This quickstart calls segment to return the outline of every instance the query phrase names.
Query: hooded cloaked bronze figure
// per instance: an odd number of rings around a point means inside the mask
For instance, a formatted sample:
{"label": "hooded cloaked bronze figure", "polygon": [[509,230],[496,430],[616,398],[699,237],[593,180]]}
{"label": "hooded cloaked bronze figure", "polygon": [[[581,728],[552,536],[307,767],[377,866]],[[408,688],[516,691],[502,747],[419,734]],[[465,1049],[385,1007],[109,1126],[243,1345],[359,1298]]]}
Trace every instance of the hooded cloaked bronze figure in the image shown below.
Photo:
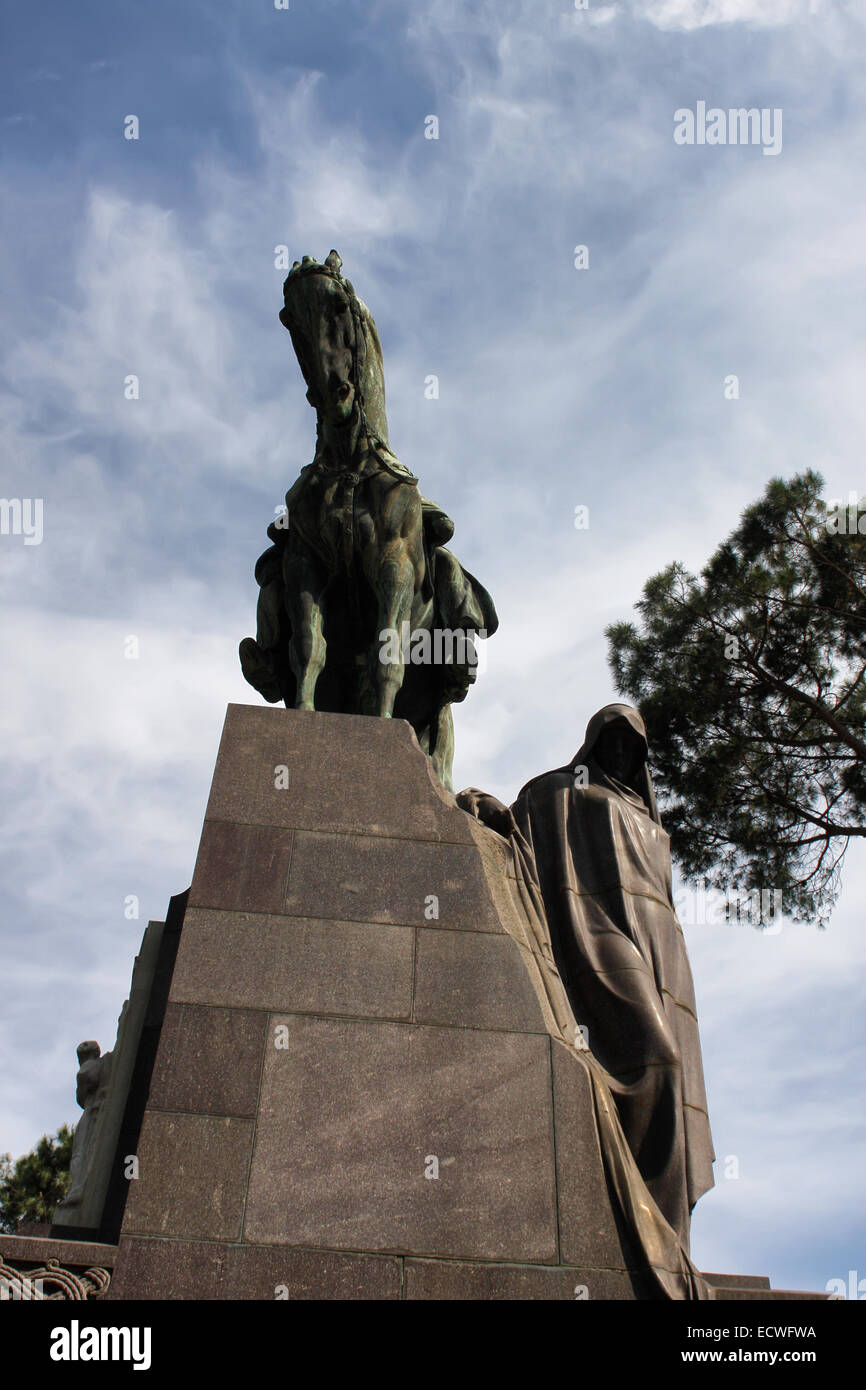
{"label": "hooded cloaked bronze figure", "polygon": [[673,906],[669,839],[661,825],[647,764],[647,736],[640,714],[629,706],[613,703],[591,718],[583,744],[572,763],[527,782],[510,810],[475,789],[460,794],[460,804],[496,830],[520,840],[520,861],[533,878],[546,915],[554,958],[579,1028],[584,1029],[590,1053],[605,1073],[625,1138],[650,1195],[688,1253],[691,1208],[713,1184],[713,1150],[708,1118],[692,976],[683,934]]}

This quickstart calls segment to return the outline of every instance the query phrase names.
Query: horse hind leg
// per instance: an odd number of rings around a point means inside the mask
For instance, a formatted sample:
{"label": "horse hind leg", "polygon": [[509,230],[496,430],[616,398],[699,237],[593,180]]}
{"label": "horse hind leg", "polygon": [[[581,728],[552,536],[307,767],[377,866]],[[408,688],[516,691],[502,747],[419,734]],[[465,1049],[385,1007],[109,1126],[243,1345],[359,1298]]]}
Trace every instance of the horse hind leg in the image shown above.
{"label": "horse hind leg", "polygon": [[366,652],[358,657],[357,688],[357,708],[359,713],[369,716],[376,716],[379,704],[379,694],[376,681],[376,672],[371,669],[371,662]]}

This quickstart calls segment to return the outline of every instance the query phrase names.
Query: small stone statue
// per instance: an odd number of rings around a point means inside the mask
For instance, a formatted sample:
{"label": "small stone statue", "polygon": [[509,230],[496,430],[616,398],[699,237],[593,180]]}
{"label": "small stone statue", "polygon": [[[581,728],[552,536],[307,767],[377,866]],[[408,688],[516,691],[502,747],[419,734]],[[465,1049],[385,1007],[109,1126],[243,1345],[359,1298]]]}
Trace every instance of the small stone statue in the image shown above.
{"label": "small stone statue", "polygon": [[70,1168],[70,1185],[66,1196],[59,1205],[66,1213],[70,1207],[79,1205],[83,1198],[98,1120],[108,1083],[113,1053],[100,1054],[100,1045],[95,1041],[87,1040],[78,1045],[77,1052],[79,1067],[77,1075],[76,1100],[85,1112],[75,1127]]}

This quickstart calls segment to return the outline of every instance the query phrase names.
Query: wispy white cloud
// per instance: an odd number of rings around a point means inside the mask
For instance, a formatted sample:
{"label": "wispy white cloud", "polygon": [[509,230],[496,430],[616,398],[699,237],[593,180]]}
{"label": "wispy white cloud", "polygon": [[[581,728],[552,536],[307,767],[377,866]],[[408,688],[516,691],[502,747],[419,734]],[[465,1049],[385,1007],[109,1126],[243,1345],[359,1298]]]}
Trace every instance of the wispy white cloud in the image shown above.
{"label": "wispy white cloud", "polygon": [[633,7],[636,13],[661,29],[690,31],[711,26],[737,24],[770,28],[807,20],[829,8],[828,0],[634,0]]}

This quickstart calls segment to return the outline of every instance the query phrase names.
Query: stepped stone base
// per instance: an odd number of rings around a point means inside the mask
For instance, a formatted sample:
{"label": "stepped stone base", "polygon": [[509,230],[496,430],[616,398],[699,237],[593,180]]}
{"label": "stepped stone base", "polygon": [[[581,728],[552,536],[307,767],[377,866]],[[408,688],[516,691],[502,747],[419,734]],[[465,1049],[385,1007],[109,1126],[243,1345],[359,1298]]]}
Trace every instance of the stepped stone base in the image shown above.
{"label": "stepped stone base", "polygon": [[[653,1286],[609,1200],[587,1076],[554,1022],[536,946],[526,938],[502,840],[464,814],[437,783],[408,723],[233,705],[228,710],[138,1146],[139,1178],[130,1184],[110,1298],[629,1299],[653,1297]],[[728,1288],[720,1297],[772,1296],[772,1290]]]}
{"label": "stepped stone base", "polygon": [[[619,1299],[653,1296],[645,1277],[621,1271],[581,1270],[568,1267],[520,1266],[382,1256],[362,1257],[270,1248],[244,1254],[240,1245],[225,1250],[208,1242],[152,1241],[128,1243],[128,1257],[135,1269],[136,1296],[147,1300],[200,1299],[270,1300],[279,1282],[285,1286],[287,1296],[296,1299],[545,1300],[589,1297],[590,1280],[596,1298]],[[0,1235],[0,1299],[100,1299],[132,1296],[108,1289],[118,1247],[106,1243]],[[765,1300],[820,1299],[829,1295],[772,1290],[767,1277],[705,1274],[720,1300],[760,1299]]]}

